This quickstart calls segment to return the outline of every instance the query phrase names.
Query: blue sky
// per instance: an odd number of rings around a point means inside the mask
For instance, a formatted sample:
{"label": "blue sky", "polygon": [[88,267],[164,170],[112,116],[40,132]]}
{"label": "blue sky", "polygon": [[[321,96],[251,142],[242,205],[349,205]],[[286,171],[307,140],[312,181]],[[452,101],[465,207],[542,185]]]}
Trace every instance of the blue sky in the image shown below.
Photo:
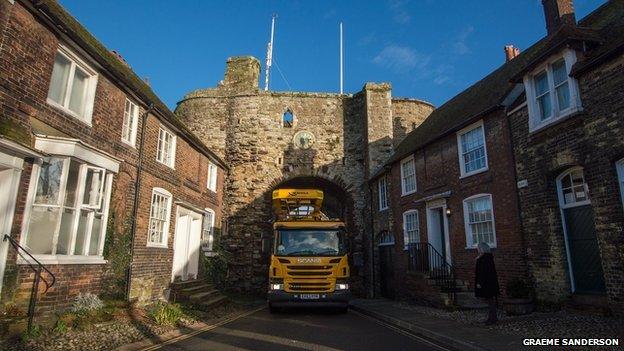
{"label": "blue sky", "polygon": [[[337,1],[315,0],[270,1],[110,0],[105,1],[59,0],[63,5],[101,41],[109,48],[120,52],[139,76],[148,78],[154,90],[171,109],[188,91],[214,86],[222,79],[227,56],[253,55],[262,61],[263,70],[272,14],[277,13],[274,60],[284,76],[273,65],[271,90],[319,91],[337,92],[339,88],[338,23],[343,20],[345,37],[345,93],[358,92],[367,81],[392,83],[394,96],[419,98],[440,105],[505,62],[503,48],[508,43],[524,49],[546,34],[541,0],[417,0]],[[574,0],[578,20],[602,4],[606,0]]]}

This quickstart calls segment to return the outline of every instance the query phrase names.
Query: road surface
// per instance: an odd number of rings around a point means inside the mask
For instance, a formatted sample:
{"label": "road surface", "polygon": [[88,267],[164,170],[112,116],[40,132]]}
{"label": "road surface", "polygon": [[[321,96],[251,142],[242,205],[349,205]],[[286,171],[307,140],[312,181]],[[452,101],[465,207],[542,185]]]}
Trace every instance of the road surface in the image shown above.
{"label": "road surface", "polygon": [[256,351],[273,350],[297,351],[310,350],[355,350],[359,351],[380,350],[442,351],[447,349],[420,338],[380,323],[373,319],[352,311],[342,314],[329,311],[307,310],[293,310],[271,315],[266,308],[210,330],[188,337],[182,337],[171,343],[166,343],[155,349],[162,350],[212,350],[216,351],[235,350],[252,350]]}

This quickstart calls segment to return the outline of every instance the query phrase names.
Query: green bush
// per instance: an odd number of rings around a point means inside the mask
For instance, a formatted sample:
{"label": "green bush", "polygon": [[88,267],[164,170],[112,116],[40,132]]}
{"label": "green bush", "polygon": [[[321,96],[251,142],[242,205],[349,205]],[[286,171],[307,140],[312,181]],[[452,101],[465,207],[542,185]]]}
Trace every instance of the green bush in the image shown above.
{"label": "green bush", "polygon": [[533,296],[533,289],[524,279],[515,278],[507,282],[506,287],[506,292],[508,297],[515,298],[529,298]]}
{"label": "green bush", "polygon": [[54,332],[58,334],[64,334],[68,331],[69,327],[68,326],[63,319],[58,319],[53,329]]}
{"label": "green bush", "polygon": [[214,255],[206,257],[207,256],[202,255],[204,272],[207,281],[219,289],[225,289],[225,286],[228,268],[228,253],[222,249],[219,243],[214,243]]}
{"label": "green bush", "polygon": [[149,311],[149,315],[153,320],[157,324],[163,326],[176,325],[184,315],[179,305],[163,302],[157,302]]}

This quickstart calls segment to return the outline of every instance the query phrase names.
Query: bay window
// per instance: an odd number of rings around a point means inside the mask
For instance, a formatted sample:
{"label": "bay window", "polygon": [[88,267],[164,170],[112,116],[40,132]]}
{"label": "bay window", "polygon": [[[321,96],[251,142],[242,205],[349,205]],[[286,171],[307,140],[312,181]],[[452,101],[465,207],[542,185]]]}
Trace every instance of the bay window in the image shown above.
{"label": "bay window", "polygon": [[566,49],[563,54],[552,58],[524,77],[524,83],[529,114],[529,130],[533,131],[555,122],[582,109],[581,104],[578,83],[574,78],[569,76],[572,67],[577,59],[574,50]]}
{"label": "bay window", "polygon": [[56,107],[90,125],[97,82],[97,73],[87,65],[74,54],[63,46],[60,46],[56,54],[48,93],[47,102]]}
{"label": "bay window", "polygon": [[113,174],[103,168],[91,165],[72,157],[53,156],[44,158],[42,163],[33,165],[31,187],[27,209],[26,223],[22,242],[31,253],[44,259],[57,259],[61,256],[78,259],[85,256],[101,258],[106,230],[106,225]]}

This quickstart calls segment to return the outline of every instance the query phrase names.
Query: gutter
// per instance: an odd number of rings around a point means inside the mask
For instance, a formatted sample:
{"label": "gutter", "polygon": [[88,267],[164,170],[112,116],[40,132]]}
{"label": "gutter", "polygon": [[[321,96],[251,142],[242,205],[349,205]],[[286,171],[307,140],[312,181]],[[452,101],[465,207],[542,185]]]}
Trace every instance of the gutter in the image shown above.
{"label": "gutter", "polygon": [[154,109],[153,103],[150,103],[147,109],[142,116],[141,137],[138,158],[135,185],[135,193],[131,217],[132,219],[132,237],[131,244],[130,261],[127,275],[126,298],[129,302],[130,297],[130,293],[132,270],[134,259],[135,244],[137,224],[137,216],[140,196],[142,173],[143,172],[142,165],[144,150],[146,127],[147,118]]}

